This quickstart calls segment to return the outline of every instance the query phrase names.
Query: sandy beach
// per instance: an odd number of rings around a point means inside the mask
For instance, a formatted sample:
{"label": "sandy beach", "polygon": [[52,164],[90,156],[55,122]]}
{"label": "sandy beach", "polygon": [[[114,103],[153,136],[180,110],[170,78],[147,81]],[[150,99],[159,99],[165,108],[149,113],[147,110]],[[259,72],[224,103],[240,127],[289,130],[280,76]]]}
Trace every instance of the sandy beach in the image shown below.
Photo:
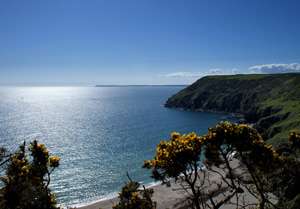
{"label": "sandy beach", "polygon": [[[153,197],[152,199],[157,202],[157,209],[179,209],[190,208],[186,197],[188,196],[186,192],[182,189],[181,185],[173,180],[171,180],[171,187],[166,187],[166,185],[162,185],[160,184],[153,187],[154,191]],[[79,209],[100,209],[98,208],[107,209],[111,209],[113,205],[119,201],[118,197],[101,201],[85,206],[77,207]],[[248,192],[245,188],[241,187],[243,190],[243,192],[239,193],[238,197],[241,202],[241,199],[244,203],[251,204],[256,204],[257,202],[256,198]],[[245,171],[242,165],[238,159],[233,158],[229,161],[233,169],[234,168],[235,172],[238,173]],[[207,174],[211,182],[222,182],[220,175],[219,175],[210,171]],[[214,201],[218,202],[224,199],[224,193],[225,194],[229,194],[231,191],[227,187],[222,188],[224,192],[223,195],[220,191],[220,193],[214,197]],[[235,207],[234,205],[230,204],[225,204],[220,208],[229,209]],[[225,174],[223,170],[219,169],[218,171],[223,175]],[[232,202],[236,201],[236,197],[233,195]]]}

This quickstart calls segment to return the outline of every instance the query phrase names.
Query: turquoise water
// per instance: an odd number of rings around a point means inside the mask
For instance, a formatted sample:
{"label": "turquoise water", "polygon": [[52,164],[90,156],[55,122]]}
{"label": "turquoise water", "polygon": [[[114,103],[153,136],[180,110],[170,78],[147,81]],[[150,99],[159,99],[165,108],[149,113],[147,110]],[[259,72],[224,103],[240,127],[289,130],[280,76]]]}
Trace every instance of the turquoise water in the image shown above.
{"label": "turquoise water", "polygon": [[222,120],[237,121],[233,119],[228,119],[228,115],[198,112],[191,112],[165,108],[161,105],[172,95],[180,90],[181,87],[72,87],[32,87],[19,88],[0,88],[0,145],[5,147],[12,151],[17,150],[19,144],[25,140],[29,142],[35,139],[44,144],[53,156],[61,157],[61,165],[52,175],[51,188],[63,206],[89,203],[116,194],[127,180],[126,174],[127,170],[133,180],[141,182],[147,185],[153,181],[149,176],[151,172],[141,168],[144,160],[150,159],[154,156],[157,144],[162,140],[169,140],[171,132],[187,133],[194,132],[199,135],[206,134],[209,126],[215,125]]}

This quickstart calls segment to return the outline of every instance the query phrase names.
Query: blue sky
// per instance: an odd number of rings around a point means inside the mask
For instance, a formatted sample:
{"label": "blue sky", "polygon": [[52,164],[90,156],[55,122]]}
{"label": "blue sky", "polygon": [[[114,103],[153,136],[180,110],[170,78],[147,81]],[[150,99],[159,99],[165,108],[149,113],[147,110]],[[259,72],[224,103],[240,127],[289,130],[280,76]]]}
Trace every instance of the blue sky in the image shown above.
{"label": "blue sky", "polygon": [[300,72],[300,0],[250,0],[94,0],[0,0],[0,85],[37,86],[92,86],[98,84],[190,84],[203,76],[216,74]]}

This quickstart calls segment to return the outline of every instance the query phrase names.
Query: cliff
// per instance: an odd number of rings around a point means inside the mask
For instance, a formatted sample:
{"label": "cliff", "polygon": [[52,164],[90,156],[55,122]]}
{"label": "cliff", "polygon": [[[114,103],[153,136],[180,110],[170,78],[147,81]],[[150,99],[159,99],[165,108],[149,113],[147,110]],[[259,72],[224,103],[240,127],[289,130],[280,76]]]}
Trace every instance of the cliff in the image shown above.
{"label": "cliff", "polygon": [[191,85],[174,95],[165,102],[165,107],[178,108],[186,110],[201,111],[207,111],[231,113],[239,114],[243,116],[247,123],[255,123],[255,128],[260,132],[264,139],[269,139],[269,142],[274,144],[281,139],[287,139],[289,130],[300,128],[300,73],[287,73],[285,74],[257,74],[241,75],[211,76],[205,77],[200,79]]}

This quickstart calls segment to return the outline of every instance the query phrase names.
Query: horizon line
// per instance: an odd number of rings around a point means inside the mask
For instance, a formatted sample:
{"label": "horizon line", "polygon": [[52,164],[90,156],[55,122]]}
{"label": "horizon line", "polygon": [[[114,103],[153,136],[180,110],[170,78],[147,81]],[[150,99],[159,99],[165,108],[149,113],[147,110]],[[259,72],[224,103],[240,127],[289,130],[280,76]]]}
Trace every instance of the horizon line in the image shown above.
{"label": "horizon line", "polygon": [[189,84],[130,84],[118,85],[110,84],[112,85],[106,84],[100,84],[98,85],[93,86],[96,87],[174,87],[179,86],[177,87],[189,86]]}

